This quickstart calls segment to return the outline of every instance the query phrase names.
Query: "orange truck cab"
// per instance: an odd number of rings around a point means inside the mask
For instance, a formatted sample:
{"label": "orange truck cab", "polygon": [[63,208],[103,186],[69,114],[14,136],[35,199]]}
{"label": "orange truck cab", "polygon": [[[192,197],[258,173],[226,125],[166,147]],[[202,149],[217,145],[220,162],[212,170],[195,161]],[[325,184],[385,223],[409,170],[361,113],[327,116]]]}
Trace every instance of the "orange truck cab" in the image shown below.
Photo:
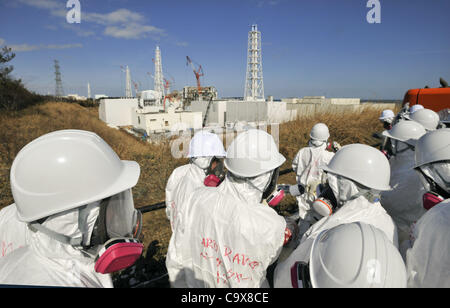
{"label": "orange truck cab", "polygon": [[436,112],[438,112],[447,108],[450,108],[450,88],[445,80],[440,79],[441,87],[439,88],[428,88],[414,89],[408,90],[404,97],[402,107],[407,103],[411,106],[418,104],[422,105],[425,108],[433,110]]}

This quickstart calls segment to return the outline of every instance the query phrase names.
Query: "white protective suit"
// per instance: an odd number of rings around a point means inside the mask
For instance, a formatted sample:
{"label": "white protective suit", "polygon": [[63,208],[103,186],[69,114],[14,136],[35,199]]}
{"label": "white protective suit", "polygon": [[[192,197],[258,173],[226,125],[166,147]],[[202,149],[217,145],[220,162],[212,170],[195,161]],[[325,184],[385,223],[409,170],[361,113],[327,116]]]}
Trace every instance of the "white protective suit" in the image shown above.
{"label": "white protective suit", "polygon": [[8,254],[17,249],[23,247],[27,245],[27,224],[22,222],[18,220],[17,215],[16,204],[12,204],[0,210],[0,258],[4,257]]}
{"label": "white protective suit", "polygon": [[284,243],[286,223],[284,219],[268,206],[261,203],[262,194],[264,189],[270,180],[271,173],[269,172],[251,179],[239,179],[229,174],[221,185],[217,188],[202,187],[196,190],[186,198],[186,204],[179,213],[179,221],[170,240],[166,262],[170,280],[172,287],[233,287],[269,287],[266,277],[266,270],[269,265],[276,261]]}
{"label": "white protective suit", "polygon": [[[34,232],[27,227],[26,233],[28,245],[15,250],[4,258],[0,258],[0,284],[52,286],[77,287],[114,287],[110,275],[96,273],[94,269],[94,259],[85,255],[79,250],[55,240],[40,232]],[[76,237],[83,236],[84,241],[88,240],[92,231],[99,212],[99,203],[93,203],[83,211],[71,210],[49,217],[42,225],[49,229],[70,237]]]}
{"label": "white protective suit", "polygon": [[165,191],[166,203],[166,215],[170,222],[172,231],[174,228],[175,220],[177,219],[178,207],[182,206],[184,199],[188,197],[190,193],[194,191],[196,188],[204,186],[205,172],[209,165],[209,163],[212,158],[203,157],[193,158],[193,162],[179,167],[174,170],[168,180]]}
{"label": "white protective suit", "polygon": [[410,149],[397,154],[389,159],[391,170],[390,185],[393,189],[390,191],[383,191],[381,194],[381,204],[393,219],[397,226],[399,235],[399,244],[408,239],[408,235],[412,224],[418,220],[426,212],[422,205],[422,195],[426,192],[420,179],[419,175],[413,168],[415,163],[414,158],[414,150]]}
{"label": "white protective suit", "polygon": [[448,237],[450,233],[450,198],[431,208],[416,224],[412,233],[412,238],[413,246],[406,253],[406,262],[408,278],[408,287],[411,288],[419,287],[424,288],[450,288],[450,241]]}
{"label": "white protective suit", "polygon": [[317,185],[321,183],[323,172],[319,167],[328,164],[335,154],[326,150],[327,144],[328,143],[324,142],[319,146],[315,146],[311,144],[307,147],[301,149],[296,155],[291,166],[296,174],[297,183],[301,185],[305,188],[305,193],[297,197],[299,212],[300,219],[309,221],[310,219],[309,215],[312,204],[316,198],[315,194]]}
{"label": "white protective suit", "polygon": [[274,275],[274,286],[277,288],[292,288],[290,273],[291,267],[297,262],[302,261],[307,263],[309,260],[310,253],[314,239],[324,230],[330,229],[338,225],[360,221],[372,225],[384,232],[389,240],[398,248],[398,244],[396,226],[390,217],[378,202],[370,203],[363,195],[347,202],[331,216],[325,217],[314,224],[310,228],[303,236],[300,244],[291,254],[287,259],[277,265]]}

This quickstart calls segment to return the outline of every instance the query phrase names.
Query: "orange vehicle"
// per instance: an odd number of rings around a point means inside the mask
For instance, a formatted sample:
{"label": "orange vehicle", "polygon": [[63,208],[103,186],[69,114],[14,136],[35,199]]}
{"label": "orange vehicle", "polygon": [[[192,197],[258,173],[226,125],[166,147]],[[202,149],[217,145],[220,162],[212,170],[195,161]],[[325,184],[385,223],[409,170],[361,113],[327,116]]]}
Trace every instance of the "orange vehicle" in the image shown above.
{"label": "orange vehicle", "polygon": [[421,89],[412,89],[407,91],[404,98],[403,102],[403,106],[408,102],[410,107],[417,104],[423,105],[425,108],[433,110],[437,112],[450,107],[450,88],[447,83],[444,79],[440,78],[441,88],[430,88],[426,87]]}

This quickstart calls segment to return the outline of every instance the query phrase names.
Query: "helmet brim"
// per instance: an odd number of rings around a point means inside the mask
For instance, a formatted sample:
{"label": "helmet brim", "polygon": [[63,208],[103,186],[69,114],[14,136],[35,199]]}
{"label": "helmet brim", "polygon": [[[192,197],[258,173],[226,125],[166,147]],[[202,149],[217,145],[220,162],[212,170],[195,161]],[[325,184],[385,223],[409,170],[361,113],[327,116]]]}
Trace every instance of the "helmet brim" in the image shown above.
{"label": "helmet brim", "polygon": [[392,187],[388,185],[388,186],[375,186],[365,182],[361,181],[357,179],[352,179],[345,175],[340,172],[330,168],[327,166],[322,166],[321,169],[326,172],[333,173],[333,174],[342,176],[347,178],[359,184],[369,188],[372,189],[382,191],[388,191],[392,189]]}

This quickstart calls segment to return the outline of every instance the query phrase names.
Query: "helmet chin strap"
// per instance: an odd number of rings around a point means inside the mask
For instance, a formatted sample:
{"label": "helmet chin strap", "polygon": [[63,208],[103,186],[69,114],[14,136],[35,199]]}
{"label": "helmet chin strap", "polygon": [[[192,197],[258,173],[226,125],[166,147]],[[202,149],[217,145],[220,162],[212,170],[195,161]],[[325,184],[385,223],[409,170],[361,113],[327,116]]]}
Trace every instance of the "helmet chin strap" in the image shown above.
{"label": "helmet chin strap", "polygon": [[37,222],[33,222],[28,224],[29,227],[31,231],[36,232],[38,231],[59,242],[68,245],[73,246],[77,248],[82,248],[83,237],[70,237],[60,233],[54,231],[49,229],[41,224]]}
{"label": "helmet chin strap", "polygon": [[[83,243],[84,239],[82,231],[82,236],[76,237],[71,237],[57,232],[50,229],[46,227],[42,224],[45,219],[29,223],[28,224],[29,229],[33,232],[40,232],[53,239],[63,244],[72,246],[77,249],[81,250],[84,246]],[[88,206],[83,206],[78,208],[78,226],[82,226],[81,225],[86,222],[83,221],[86,217],[82,215],[83,210]]]}

